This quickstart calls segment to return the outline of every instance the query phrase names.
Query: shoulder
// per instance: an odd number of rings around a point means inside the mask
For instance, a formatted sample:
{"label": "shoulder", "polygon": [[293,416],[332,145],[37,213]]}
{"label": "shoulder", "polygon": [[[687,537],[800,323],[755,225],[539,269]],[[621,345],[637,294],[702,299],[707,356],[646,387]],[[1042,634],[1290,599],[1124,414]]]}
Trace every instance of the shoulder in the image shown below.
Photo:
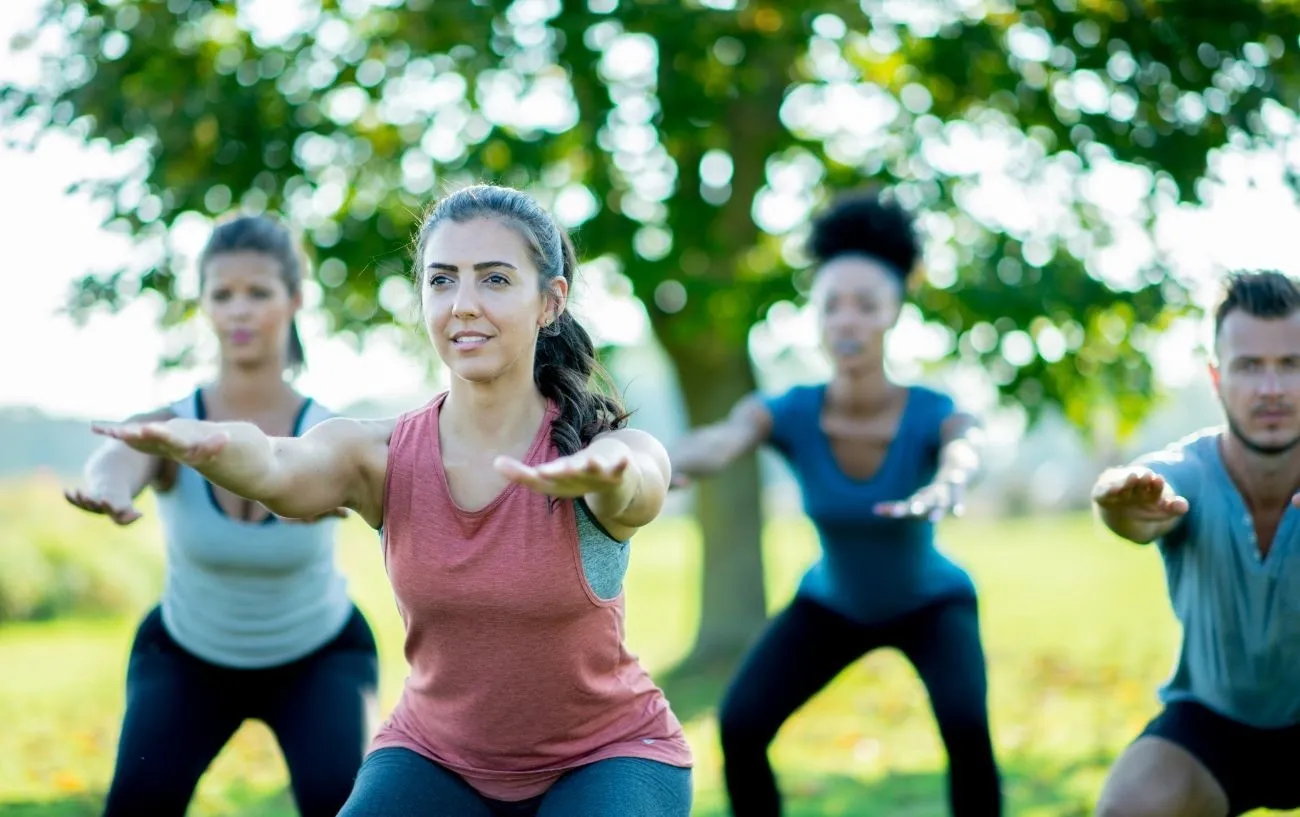
{"label": "shoulder", "polygon": [[1177,466],[1202,468],[1209,464],[1217,453],[1217,447],[1220,434],[1219,429],[1204,429],[1183,437],[1161,448],[1142,455],[1135,460],[1133,464],[1150,467],[1155,466]]}
{"label": "shoulder", "polygon": [[1202,430],[1186,436],[1162,448],[1143,455],[1134,460],[1133,465],[1151,470],[1165,479],[1175,491],[1185,496],[1195,493],[1209,467],[1213,464],[1218,455],[1219,428]]}

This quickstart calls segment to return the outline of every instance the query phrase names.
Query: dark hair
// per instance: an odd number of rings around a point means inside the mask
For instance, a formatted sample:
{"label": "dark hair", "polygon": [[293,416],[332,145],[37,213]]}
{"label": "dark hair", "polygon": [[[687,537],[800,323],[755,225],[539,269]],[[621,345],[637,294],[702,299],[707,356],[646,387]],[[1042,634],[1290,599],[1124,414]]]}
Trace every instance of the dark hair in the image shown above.
{"label": "dark hair", "polygon": [[[268,216],[238,216],[218,224],[198,258],[198,266],[201,280],[207,264],[214,257],[228,253],[251,252],[265,255],[278,262],[281,279],[292,297],[301,292],[302,272],[302,260],[291,234],[281,223]],[[305,353],[295,320],[290,325],[287,355],[289,367],[300,370],[305,364]]]}
{"label": "dark hair", "polygon": [[[551,440],[563,455],[573,454],[587,445],[597,434],[625,426],[628,415],[618,398],[590,386],[594,376],[604,386],[610,381],[596,357],[594,345],[588,333],[566,309],[558,314],[554,322],[539,332],[534,361],[534,382],[543,395],[557,404],[560,413],[551,427]],[[473,185],[448,195],[433,206],[423,220],[416,244],[415,278],[422,282],[423,257],[429,235],[444,221],[463,223],[476,219],[493,219],[513,229],[523,240],[538,271],[543,292],[552,279],[561,276],[572,286],[577,268],[576,253],[566,233],[534,199],[519,190],[491,185]]]}
{"label": "dark hair", "polygon": [[1228,314],[1238,310],[1258,318],[1285,318],[1300,309],[1300,282],[1278,271],[1272,270],[1232,272],[1226,278],[1223,296],[1216,309],[1214,319],[1214,335],[1216,342],[1222,325]]}
{"label": "dark hair", "polygon": [[817,263],[823,264],[839,256],[851,254],[865,255],[884,262],[897,276],[901,284],[906,284],[920,255],[920,246],[911,214],[895,202],[884,198],[875,190],[846,194],[837,198],[821,213],[813,219],[807,250]]}

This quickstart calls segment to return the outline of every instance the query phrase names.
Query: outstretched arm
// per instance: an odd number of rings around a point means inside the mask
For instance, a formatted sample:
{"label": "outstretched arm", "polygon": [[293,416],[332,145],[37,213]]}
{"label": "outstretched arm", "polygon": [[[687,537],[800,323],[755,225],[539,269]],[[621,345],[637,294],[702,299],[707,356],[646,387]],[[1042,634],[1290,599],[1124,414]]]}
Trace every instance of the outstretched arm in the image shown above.
{"label": "outstretched arm", "polygon": [[[147,486],[158,478],[162,467],[162,459],[136,450],[117,440],[106,440],[89,458],[84,466],[81,486],[63,491],[65,498],[73,505],[89,512],[104,514],[120,525],[130,524],[142,516],[132,502]],[[128,423],[164,422],[173,416],[169,410],[161,409],[156,411],[136,415],[128,419]]]}
{"label": "outstretched arm", "polygon": [[563,498],[583,498],[599,523],[615,538],[623,540],[656,518],[662,508],[668,487],[671,468],[667,453],[657,439],[642,431],[624,428],[599,435],[585,448],[575,454],[533,467],[507,457],[499,457],[495,464],[498,470],[510,479],[545,495]]}
{"label": "outstretched arm", "polygon": [[954,412],[945,419],[940,428],[940,445],[937,470],[933,481],[902,501],[879,503],[874,510],[879,514],[896,518],[913,517],[937,520],[949,513],[958,516],[963,514],[966,488],[978,473],[981,463],[981,451],[984,440],[984,430],[978,418],[965,412]]}
{"label": "outstretched arm", "polygon": [[757,396],[751,395],[738,402],[726,419],[697,429],[676,443],[670,456],[674,484],[683,484],[691,478],[708,477],[721,471],[741,457],[752,452],[769,439],[773,425],[771,413]]}
{"label": "outstretched arm", "polygon": [[1138,544],[1146,544],[1167,535],[1179,524],[1189,509],[1188,500],[1178,494],[1162,476],[1141,465],[1107,469],[1098,477],[1092,492],[1092,500],[1103,523],[1118,536]]}
{"label": "outstretched arm", "polygon": [[244,497],[259,502],[282,517],[309,519],[326,515],[341,507],[353,509],[375,528],[382,521],[382,490],[388,443],[393,421],[376,422],[334,418],[319,424],[300,437],[269,437],[251,422],[212,422],[175,419],[164,422],[94,426],[95,432],[117,439],[144,453],[175,460],[195,469],[211,482]]}

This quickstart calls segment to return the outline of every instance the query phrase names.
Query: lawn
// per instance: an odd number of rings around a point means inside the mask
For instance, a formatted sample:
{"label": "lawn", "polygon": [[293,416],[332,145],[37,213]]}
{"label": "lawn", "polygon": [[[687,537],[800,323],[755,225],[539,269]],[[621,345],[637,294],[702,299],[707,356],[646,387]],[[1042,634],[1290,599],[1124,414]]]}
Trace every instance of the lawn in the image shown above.
{"label": "lawn", "polygon": [[[991,705],[1011,816],[1088,815],[1108,764],[1155,711],[1154,688],[1166,677],[1177,642],[1156,553],[1116,542],[1082,517],[945,523],[941,535],[949,551],[972,572],[982,593],[983,625],[991,667]],[[0,817],[67,817],[95,814],[112,765],[127,653],[135,616],[106,620],[72,620],[0,626]],[[772,749],[792,815],[944,815],[942,753],[921,687],[910,667],[894,653],[882,652],[861,660],[789,722]],[[686,650],[697,618],[698,534],[687,519],[659,522],[637,538],[628,588],[628,637],[633,649],[664,682],[697,754],[695,814],[710,817],[727,815],[720,782],[714,711],[721,679],[673,679],[668,672]],[[295,814],[285,790],[285,770],[269,731],[249,722],[202,779],[191,814],[277,817]],[[375,535],[351,520],[339,551],[359,603],[376,628],[383,657],[381,705],[392,706],[404,678],[401,629],[384,576]],[[800,572],[815,553],[815,542],[802,519],[775,520],[766,531],[770,598],[773,609],[788,599]],[[26,495],[22,502],[0,501],[7,525],[57,525],[87,548],[114,546],[106,526],[46,499],[51,492],[0,486]],[[156,545],[156,524],[150,515],[133,530]]]}

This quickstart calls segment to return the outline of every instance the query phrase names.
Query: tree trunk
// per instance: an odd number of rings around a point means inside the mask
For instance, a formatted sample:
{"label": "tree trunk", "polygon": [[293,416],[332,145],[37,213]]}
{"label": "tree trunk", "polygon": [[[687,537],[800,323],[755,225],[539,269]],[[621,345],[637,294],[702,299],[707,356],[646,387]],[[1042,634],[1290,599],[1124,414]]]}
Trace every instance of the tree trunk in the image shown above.
{"label": "tree trunk", "polygon": [[[751,454],[734,463],[723,473],[697,483],[696,509],[702,532],[703,555],[700,617],[695,644],[685,664],[700,669],[733,662],[748,645],[766,620],[764,577],[761,543],[763,521],[759,472],[756,455]],[[735,348],[711,348],[707,354],[697,345],[667,350],[677,369],[690,424],[695,427],[724,418],[738,400],[755,390],[756,382],[745,344]]]}

